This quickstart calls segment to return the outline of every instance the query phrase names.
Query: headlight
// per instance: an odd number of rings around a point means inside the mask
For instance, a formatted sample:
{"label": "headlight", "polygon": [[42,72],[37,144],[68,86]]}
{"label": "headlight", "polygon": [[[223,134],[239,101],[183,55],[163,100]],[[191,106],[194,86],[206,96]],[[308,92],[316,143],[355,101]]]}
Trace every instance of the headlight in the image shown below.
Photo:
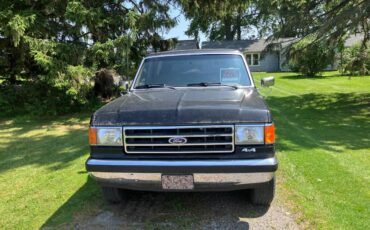
{"label": "headlight", "polygon": [[121,146],[123,145],[122,138],[122,127],[90,127],[89,132],[89,141],[90,145],[96,145],[115,146]]}
{"label": "headlight", "polygon": [[264,126],[241,125],[237,125],[235,128],[235,132],[236,144],[252,144],[250,145],[257,144],[264,144]]}
{"label": "headlight", "polygon": [[275,143],[275,128],[274,124],[269,124],[267,125],[236,125],[235,128],[235,143],[241,145],[245,145],[249,144],[250,145],[267,144],[271,144]]}

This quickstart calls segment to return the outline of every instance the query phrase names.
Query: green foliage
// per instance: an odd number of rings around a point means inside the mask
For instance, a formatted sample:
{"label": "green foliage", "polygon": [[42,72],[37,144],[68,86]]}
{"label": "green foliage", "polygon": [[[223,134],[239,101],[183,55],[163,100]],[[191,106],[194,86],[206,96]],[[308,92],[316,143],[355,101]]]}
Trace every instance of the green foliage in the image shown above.
{"label": "green foliage", "polygon": [[35,19],[36,18],[34,14],[32,15],[26,16],[22,16],[18,14],[16,14],[9,20],[6,34],[11,36],[14,45],[16,48],[19,44],[22,37],[23,37],[26,30],[30,25],[30,24],[34,23]]}
{"label": "green foliage", "polygon": [[271,30],[271,34],[273,38],[294,37],[303,37],[309,35],[314,35],[318,41],[323,40],[330,44],[341,44],[348,35],[356,32],[360,32],[366,35],[364,39],[365,42],[369,40],[370,33],[370,1],[358,0],[330,0],[318,1],[296,0],[273,0],[271,1],[259,0],[255,3],[258,10],[258,14],[257,18],[264,23],[262,27]]}
{"label": "green foliage", "polygon": [[191,36],[198,38],[200,32],[206,33],[210,40],[233,40],[235,39],[240,40],[242,36],[242,30],[247,28],[251,25],[250,16],[248,9],[251,5],[250,1],[239,0],[229,1],[213,0],[209,1],[189,0],[177,0],[178,4],[182,7],[186,17],[190,20],[190,24],[186,33]]}
{"label": "green foliage", "polygon": [[327,43],[340,45],[345,37],[352,33],[359,32],[364,34],[364,42],[369,41],[370,37],[370,1],[358,0],[327,0],[319,1],[297,0],[267,0],[248,1],[232,0],[228,1],[212,0],[175,0],[182,8],[185,15],[191,22],[186,33],[197,38],[200,32],[205,33],[210,40],[240,40],[242,36],[251,38],[256,30],[258,38],[268,36],[275,38],[298,37],[304,37],[308,35],[315,35],[317,40],[325,40]]}
{"label": "green foliage", "polygon": [[68,83],[62,82],[53,86],[44,82],[29,82],[27,81],[20,85],[0,85],[0,106],[1,108],[0,117],[7,117],[17,115],[40,116],[51,116],[61,114],[67,114],[75,112],[87,111],[91,112],[100,104],[99,100],[93,97],[91,93],[91,87],[86,85],[75,84],[72,86]]}
{"label": "green foliage", "polygon": [[333,64],[334,58],[334,47],[329,47],[326,43],[320,42],[322,43],[312,43],[313,38],[307,38],[301,40],[294,44],[289,48],[288,55],[288,65],[292,71],[301,73],[306,76],[314,76],[325,69],[328,65]]}
{"label": "green foliage", "polygon": [[[22,108],[10,108],[12,103],[19,103],[18,107],[23,107],[24,111],[30,111],[25,107],[34,105],[36,112],[47,111],[46,107],[51,107],[48,113],[61,112],[81,106],[88,104],[91,99],[92,77],[95,71],[104,68],[113,70],[123,76],[132,77],[143,55],[145,55],[148,49],[156,49],[162,39],[156,32],[174,27],[176,21],[169,16],[169,8],[167,1],[161,0],[148,1],[144,0],[82,0],[60,1],[17,1],[5,0],[0,3],[0,76],[5,80],[0,85],[6,90],[0,93],[2,105],[10,106],[8,111],[15,112]],[[52,103],[63,101],[65,109],[62,111]],[[42,90],[47,92],[30,92],[34,90]],[[27,94],[33,97],[28,99]],[[15,93],[13,89],[18,89]]]}
{"label": "green foliage", "polygon": [[339,61],[340,59],[339,67],[341,72],[344,73],[352,75],[366,75],[370,74],[370,48],[364,49],[362,48],[361,44],[357,44],[350,47],[348,47],[344,48],[342,52],[340,54]]}

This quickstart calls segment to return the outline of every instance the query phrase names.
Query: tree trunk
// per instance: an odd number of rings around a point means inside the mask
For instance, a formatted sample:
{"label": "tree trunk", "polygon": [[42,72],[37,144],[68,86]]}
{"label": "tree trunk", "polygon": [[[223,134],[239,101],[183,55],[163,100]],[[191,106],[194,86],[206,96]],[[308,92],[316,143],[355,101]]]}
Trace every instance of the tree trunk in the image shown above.
{"label": "tree trunk", "polygon": [[231,16],[229,15],[227,15],[224,20],[225,37],[226,40],[233,40],[234,38],[234,34],[232,30],[232,28],[231,21],[232,23]]}
{"label": "tree trunk", "polygon": [[12,71],[10,74],[9,78],[9,82],[11,85],[15,85],[17,81],[16,80],[16,74]]}
{"label": "tree trunk", "polygon": [[367,44],[370,39],[369,26],[367,22],[367,18],[364,18],[362,22],[362,27],[364,35],[361,45],[359,54],[360,56],[359,61],[360,59],[360,73],[363,77],[364,76],[366,75],[368,71],[366,67],[366,62],[365,64],[367,57]]}
{"label": "tree trunk", "polygon": [[242,12],[241,7],[239,7],[238,12],[236,23],[237,39],[237,40],[241,40],[241,20]]}
{"label": "tree trunk", "polygon": [[18,46],[18,47],[11,45],[10,46],[9,65],[9,78],[8,80],[10,84],[14,85],[17,83],[17,79],[16,78],[20,68],[20,60],[22,59],[21,52],[20,52],[22,48],[21,48],[23,44],[21,41]]}

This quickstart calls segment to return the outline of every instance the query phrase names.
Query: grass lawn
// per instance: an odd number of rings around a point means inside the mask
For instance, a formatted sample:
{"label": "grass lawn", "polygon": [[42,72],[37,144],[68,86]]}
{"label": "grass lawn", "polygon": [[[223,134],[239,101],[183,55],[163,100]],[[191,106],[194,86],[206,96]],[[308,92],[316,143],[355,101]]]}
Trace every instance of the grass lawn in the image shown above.
{"label": "grass lawn", "polygon": [[[87,134],[88,119],[89,115],[79,115],[71,117],[61,117],[56,120],[37,120],[17,119],[2,121],[0,125],[0,216],[0,229],[38,229],[46,222],[50,224],[58,224],[71,219],[73,213],[77,210],[86,209],[86,201],[95,199],[99,201],[99,193],[95,185],[88,178],[84,167],[84,163],[88,155]],[[63,205],[73,196],[79,196],[72,203],[68,201],[68,206]],[[53,215],[55,216],[48,221]],[[79,190],[83,187],[83,191]]]}
{"label": "grass lawn", "polygon": [[287,201],[291,201],[296,210],[302,213],[301,217],[302,221],[306,219],[317,227],[327,229],[368,229],[370,225],[370,89],[370,77],[354,77],[350,79],[338,75],[334,72],[327,72],[323,77],[315,79],[298,77],[293,73],[278,73],[274,74],[258,73],[254,75],[256,82],[262,77],[272,75],[276,77],[276,85],[270,92],[267,88],[262,90],[272,111],[277,126],[278,154],[280,165],[279,174],[283,181],[280,185],[287,191],[286,196]]}
{"label": "grass lawn", "polygon": [[[285,191],[280,193],[292,209],[300,213],[300,220],[307,221],[315,227],[325,229],[367,229],[370,223],[370,77],[354,77],[350,79],[340,76],[333,72],[327,72],[325,76],[313,79],[299,77],[292,73],[258,73],[254,74],[257,83],[261,77],[272,75],[276,77],[276,85],[271,89],[261,89],[272,111],[277,127],[278,142],[277,147],[280,164],[278,189]],[[16,118],[0,121],[0,229],[31,229],[54,226],[70,221],[74,216],[93,211],[94,207],[105,205],[100,196],[99,189],[93,181],[89,179],[84,167],[84,162],[88,155],[87,134],[88,120],[89,114],[56,118],[52,120]]]}

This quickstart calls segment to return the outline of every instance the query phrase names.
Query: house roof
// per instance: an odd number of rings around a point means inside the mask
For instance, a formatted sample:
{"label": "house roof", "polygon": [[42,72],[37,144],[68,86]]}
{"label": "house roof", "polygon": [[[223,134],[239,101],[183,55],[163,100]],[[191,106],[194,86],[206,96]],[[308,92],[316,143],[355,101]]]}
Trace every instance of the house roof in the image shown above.
{"label": "house roof", "polygon": [[234,49],[238,50],[242,52],[261,52],[265,50],[269,44],[281,44],[282,47],[285,47],[290,44],[296,39],[294,38],[280,38],[282,39],[275,40],[261,39],[249,40],[245,40],[223,41],[218,41],[202,42],[202,50],[203,48],[210,49],[218,49],[223,48],[230,49]]}
{"label": "house roof", "polygon": [[262,40],[247,40],[227,41],[218,41],[202,42],[202,49],[224,49],[222,48],[231,49],[235,49],[244,52],[248,52],[246,51],[253,52],[259,52],[265,49],[268,44],[266,44],[264,39]]}
{"label": "house roof", "polygon": [[175,46],[174,50],[181,50],[198,49],[199,47],[199,45],[197,40],[178,40]]}
{"label": "house roof", "polygon": [[362,33],[357,33],[359,34],[354,34],[349,36],[345,41],[344,46],[347,47],[354,45],[358,43],[362,42],[362,40],[364,36]]}
{"label": "house roof", "polygon": [[268,45],[273,44],[280,44],[282,49],[283,48],[287,46],[296,40],[296,38],[281,38],[277,40],[260,39],[248,40],[226,41],[218,41],[202,42],[202,49],[234,49],[238,50],[242,52],[260,52],[264,51],[267,47]]}
{"label": "house roof", "polygon": [[[268,45],[273,44],[280,44],[280,48],[283,49],[294,42],[300,39],[298,38],[279,38],[281,39],[274,40],[264,39],[244,40],[222,41],[214,41],[202,42],[202,49],[233,49],[238,50],[244,53],[249,52],[261,52],[265,51]],[[345,47],[349,47],[362,41],[364,35],[360,33],[358,34],[354,34],[349,36],[345,41]]]}

